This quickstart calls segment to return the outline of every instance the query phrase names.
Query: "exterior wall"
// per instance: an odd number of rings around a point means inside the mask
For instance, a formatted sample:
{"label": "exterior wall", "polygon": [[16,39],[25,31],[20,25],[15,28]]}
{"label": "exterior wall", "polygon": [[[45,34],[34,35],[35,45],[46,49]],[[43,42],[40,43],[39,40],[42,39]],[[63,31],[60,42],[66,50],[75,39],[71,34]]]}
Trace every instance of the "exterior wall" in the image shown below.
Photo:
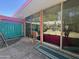
{"label": "exterior wall", "polygon": [[[79,41],[79,0],[69,0],[65,2],[64,1],[63,8],[63,18],[62,16],[63,25],[62,30],[63,28],[63,34],[62,32],[63,37],[62,40],[63,38],[62,43],[63,48],[61,49],[67,50],[65,51],[72,52],[74,54],[79,55],[79,48],[78,50],[79,46],[79,43],[78,45]],[[50,43],[52,43],[54,45],[58,45],[60,48],[60,43],[61,29],[61,17],[60,19],[61,15],[60,17],[61,13],[61,8],[60,10],[61,6],[62,5],[58,4],[56,5],[51,7],[44,10],[43,11],[43,23],[44,25],[43,24],[44,31],[45,29],[44,36],[44,41]],[[41,13],[38,12],[28,17],[32,17],[33,17],[33,20],[37,21],[34,23],[38,23],[37,22],[39,23],[40,22],[36,20],[40,20],[38,18],[40,17],[37,15]],[[65,27],[66,27],[67,24],[68,28],[67,31]],[[48,23],[44,24],[44,22],[50,22]],[[34,25],[38,25],[38,26],[40,25],[36,24]],[[28,21],[29,19],[28,18],[27,16]],[[60,22],[59,23],[59,24],[56,23]],[[44,26],[45,24],[47,26]]]}
{"label": "exterior wall", "polygon": [[[79,48],[78,50],[79,46],[79,43],[78,45],[79,41],[79,0],[66,0],[68,1],[64,2],[63,11],[63,18],[62,16],[63,22],[63,28],[62,26],[63,30],[63,34],[62,34],[64,38],[63,39],[62,44],[63,42],[62,46],[63,45],[63,49],[68,51],[73,52],[70,54],[75,55],[79,55]],[[60,22],[58,27],[54,26],[56,25],[50,27],[49,25],[48,29],[51,29],[50,32],[48,32],[45,34],[52,35],[50,38],[48,35],[48,38],[45,37],[47,41],[49,41],[51,42],[48,43],[53,42],[51,43],[55,45],[54,42],[54,41],[51,41],[50,40],[54,40],[54,37],[52,36],[56,35],[55,38],[55,40],[57,36],[60,36],[61,36],[61,30],[60,32],[61,24],[60,26],[61,22],[60,16],[61,14],[60,4],[58,4],[54,6],[52,5],[51,4],[50,8],[45,7],[47,8],[45,9],[44,7],[44,13],[43,17],[44,15],[43,21],[54,21],[59,20]],[[35,5],[32,1],[31,3],[33,3],[26,8],[22,10],[23,11],[19,13],[23,13],[25,17],[35,15],[36,16],[35,13],[38,13],[42,8],[44,4],[45,5],[46,5],[48,4],[41,2],[43,3],[35,3]],[[70,30],[69,31],[68,35],[66,38],[65,33],[68,31],[64,30],[66,25],[68,25]],[[60,41],[60,38],[59,37],[58,38],[55,42],[58,42],[59,45],[60,43],[59,39]],[[38,5],[41,4],[39,5],[42,6],[42,7],[40,7],[38,6],[38,9],[37,6]],[[37,17],[32,18],[34,19],[40,17],[38,16]],[[56,27],[58,31],[56,32],[55,33],[56,29]],[[18,17],[21,17],[18,15],[17,13]],[[36,1],[40,2],[38,0]],[[66,40],[66,41],[63,40],[67,39]],[[66,42],[66,45],[63,44],[65,44]],[[52,31],[53,30],[55,31]]]}
{"label": "exterior wall", "polygon": [[[5,18],[0,18],[0,33],[2,33],[6,40],[10,40],[11,38],[15,38],[23,36],[23,28],[22,30],[23,26],[23,25],[21,21],[19,21],[21,19],[16,19],[12,20],[14,19],[8,17],[8,18],[7,20],[5,16],[2,16]],[[14,20],[18,20],[18,21],[14,21]]]}

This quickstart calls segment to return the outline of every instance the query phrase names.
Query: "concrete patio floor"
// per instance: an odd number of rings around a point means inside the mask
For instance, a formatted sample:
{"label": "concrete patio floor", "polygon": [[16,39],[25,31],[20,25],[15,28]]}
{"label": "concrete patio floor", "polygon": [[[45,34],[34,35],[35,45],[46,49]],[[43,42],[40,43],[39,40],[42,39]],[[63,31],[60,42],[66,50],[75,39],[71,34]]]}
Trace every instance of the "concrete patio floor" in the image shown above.
{"label": "concrete patio floor", "polygon": [[0,59],[50,59],[33,48],[34,46],[35,45],[31,42],[31,38],[22,38],[21,40],[14,44],[6,48],[0,49]]}

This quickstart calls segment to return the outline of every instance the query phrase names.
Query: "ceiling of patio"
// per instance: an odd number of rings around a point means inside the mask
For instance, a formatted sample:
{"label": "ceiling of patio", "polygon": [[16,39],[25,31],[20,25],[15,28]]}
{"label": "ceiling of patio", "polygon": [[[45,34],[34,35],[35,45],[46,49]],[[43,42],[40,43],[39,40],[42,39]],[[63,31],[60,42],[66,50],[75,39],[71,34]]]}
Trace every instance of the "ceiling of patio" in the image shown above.
{"label": "ceiling of patio", "polygon": [[37,12],[39,12],[39,11],[47,8],[55,5],[60,3],[62,1],[67,1],[65,0],[32,0],[29,4],[24,7],[26,8],[19,9],[21,10],[17,12],[14,16],[14,17],[23,18],[31,15]]}

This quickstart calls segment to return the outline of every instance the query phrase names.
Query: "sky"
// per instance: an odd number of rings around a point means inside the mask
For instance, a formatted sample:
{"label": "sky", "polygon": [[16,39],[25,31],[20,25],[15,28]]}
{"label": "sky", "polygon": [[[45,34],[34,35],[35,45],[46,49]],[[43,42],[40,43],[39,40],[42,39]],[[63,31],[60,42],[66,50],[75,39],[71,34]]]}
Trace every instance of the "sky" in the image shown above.
{"label": "sky", "polygon": [[23,4],[28,0],[0,0],[0,15],[8,16],[12,16]]}

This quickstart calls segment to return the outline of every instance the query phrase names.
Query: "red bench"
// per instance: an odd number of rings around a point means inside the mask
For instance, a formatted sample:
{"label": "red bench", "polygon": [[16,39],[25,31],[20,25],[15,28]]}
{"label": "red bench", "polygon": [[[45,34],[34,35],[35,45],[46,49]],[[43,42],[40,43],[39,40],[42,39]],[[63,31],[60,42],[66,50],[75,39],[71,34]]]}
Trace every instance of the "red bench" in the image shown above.
{"label": "red bench", "polygon": [[[44,34],[43,37],[44,41],[50,43],[54,44],[59,46],[60,44],[60,36],[56,35]],[[68,40],[71,38],[67,38],[63,37],[63,45],[66,46],[71,45],[71,42]]]}

